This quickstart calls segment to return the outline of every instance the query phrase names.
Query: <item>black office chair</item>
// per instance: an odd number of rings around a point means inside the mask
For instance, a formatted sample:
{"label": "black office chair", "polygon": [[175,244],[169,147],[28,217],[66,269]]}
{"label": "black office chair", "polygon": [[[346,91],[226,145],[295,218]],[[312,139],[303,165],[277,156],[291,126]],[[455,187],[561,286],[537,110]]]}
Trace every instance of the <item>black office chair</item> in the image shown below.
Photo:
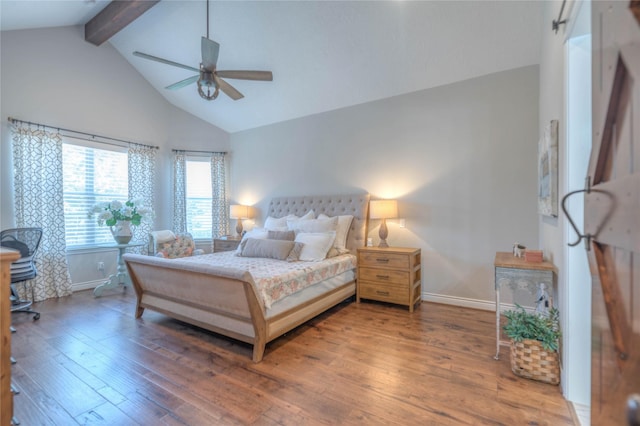
{"label": "black office chair", "polygon": [[11,264],[10,270],[11,280],[11,312],[24,312],[34,314],[33,320],[38,320],[41,313],[31,310],[33,302],[28,300],[20,300],[15,285],[17,283],[32,279],[37,276],[37,271],[34,259],[42,237],[42,228],[31,227],[33,228],[17,228],[4,230],[0,232],[0,245],[20,252],[21,258]]}

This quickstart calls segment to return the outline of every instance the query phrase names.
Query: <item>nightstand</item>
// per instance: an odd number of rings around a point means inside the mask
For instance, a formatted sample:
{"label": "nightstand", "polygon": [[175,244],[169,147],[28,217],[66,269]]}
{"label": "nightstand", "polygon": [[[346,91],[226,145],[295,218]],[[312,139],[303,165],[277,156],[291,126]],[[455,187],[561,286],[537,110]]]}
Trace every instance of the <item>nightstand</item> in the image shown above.
{"label": "nightstand", "polygon": [[393,247],[384,248],[380,247],[366,247],[358,249],[358,268],[356,300],[358,304],[362,298],[404,305],[409,307],[409,311],[413,312],[415,304],[421,300],[421,249]]}
{"label": "nightstand", "polygon": [[213,251],[214,253],[218,252],[231,251],[236,250],[242,238],[236,237],[224,237],[222,238],[218,238],[214,239],[214,246]]}

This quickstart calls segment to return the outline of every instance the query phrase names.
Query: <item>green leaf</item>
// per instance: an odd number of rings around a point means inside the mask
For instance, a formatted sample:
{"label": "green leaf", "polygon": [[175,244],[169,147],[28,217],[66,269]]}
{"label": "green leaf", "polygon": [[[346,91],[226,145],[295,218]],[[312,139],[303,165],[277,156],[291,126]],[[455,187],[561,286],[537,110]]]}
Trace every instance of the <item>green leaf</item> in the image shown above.
{"label": "green leaf", "polygon": [[507,336],[512,339],[519,342],[525,339],[539,340],[546,351],[558,351],[558,344],[561,334],[559,324],[559,311],[555,308],[550,309],[548,317],[537,313],[529,314],[521,306],[516,304],[517,310],[505,311],[504,314],[507,319],[507,323],[503,328]]}

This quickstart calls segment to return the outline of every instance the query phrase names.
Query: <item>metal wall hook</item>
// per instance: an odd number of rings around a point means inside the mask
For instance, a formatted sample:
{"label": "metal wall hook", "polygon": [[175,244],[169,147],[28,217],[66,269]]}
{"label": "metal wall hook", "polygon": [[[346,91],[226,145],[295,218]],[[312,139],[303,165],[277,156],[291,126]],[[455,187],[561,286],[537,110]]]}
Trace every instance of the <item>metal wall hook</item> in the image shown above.
{"label": "metal wall hook", "polygon": [[[577,245],[585,238],[585,247],[588,252],[590,249],[590,243],[592,235],[590,234],[582,234],[579,230],[577,226],[568,212],[565,204],[568,198],[576,194],[585,192],[590,193],[592,189],[588,186],[587,189],[576,190],[568,193],[562,198],[561,206],[564,213],[569,221],[570,224],[574,230],[578,237],[578,239],[573,243],[568,243],[569,247],[573,247]],[[586,184],[588,185],[588,180]]]}

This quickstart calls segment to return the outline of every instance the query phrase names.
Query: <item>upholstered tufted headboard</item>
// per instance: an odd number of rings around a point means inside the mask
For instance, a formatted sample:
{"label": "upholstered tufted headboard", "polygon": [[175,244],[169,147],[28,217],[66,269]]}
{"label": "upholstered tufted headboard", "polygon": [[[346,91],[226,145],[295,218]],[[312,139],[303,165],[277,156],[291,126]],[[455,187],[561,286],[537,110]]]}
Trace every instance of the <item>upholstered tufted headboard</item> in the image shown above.
{"label": "upholstered tufted headboard", "polygon": [[368,227],[368,216],[369,194],[365,193],[358,194],[335,195],[325,196],[311,196],[277,197],[272,199],[269,205],[268,212],[268,216],[276,218],[283,217],[290,214],[301,216],[313,209],[316,216],[323,213],[328,216],[350,215],[354,216],[347,239],[347,248],[355,254],[357,248],[366,246],[366,242]]}

